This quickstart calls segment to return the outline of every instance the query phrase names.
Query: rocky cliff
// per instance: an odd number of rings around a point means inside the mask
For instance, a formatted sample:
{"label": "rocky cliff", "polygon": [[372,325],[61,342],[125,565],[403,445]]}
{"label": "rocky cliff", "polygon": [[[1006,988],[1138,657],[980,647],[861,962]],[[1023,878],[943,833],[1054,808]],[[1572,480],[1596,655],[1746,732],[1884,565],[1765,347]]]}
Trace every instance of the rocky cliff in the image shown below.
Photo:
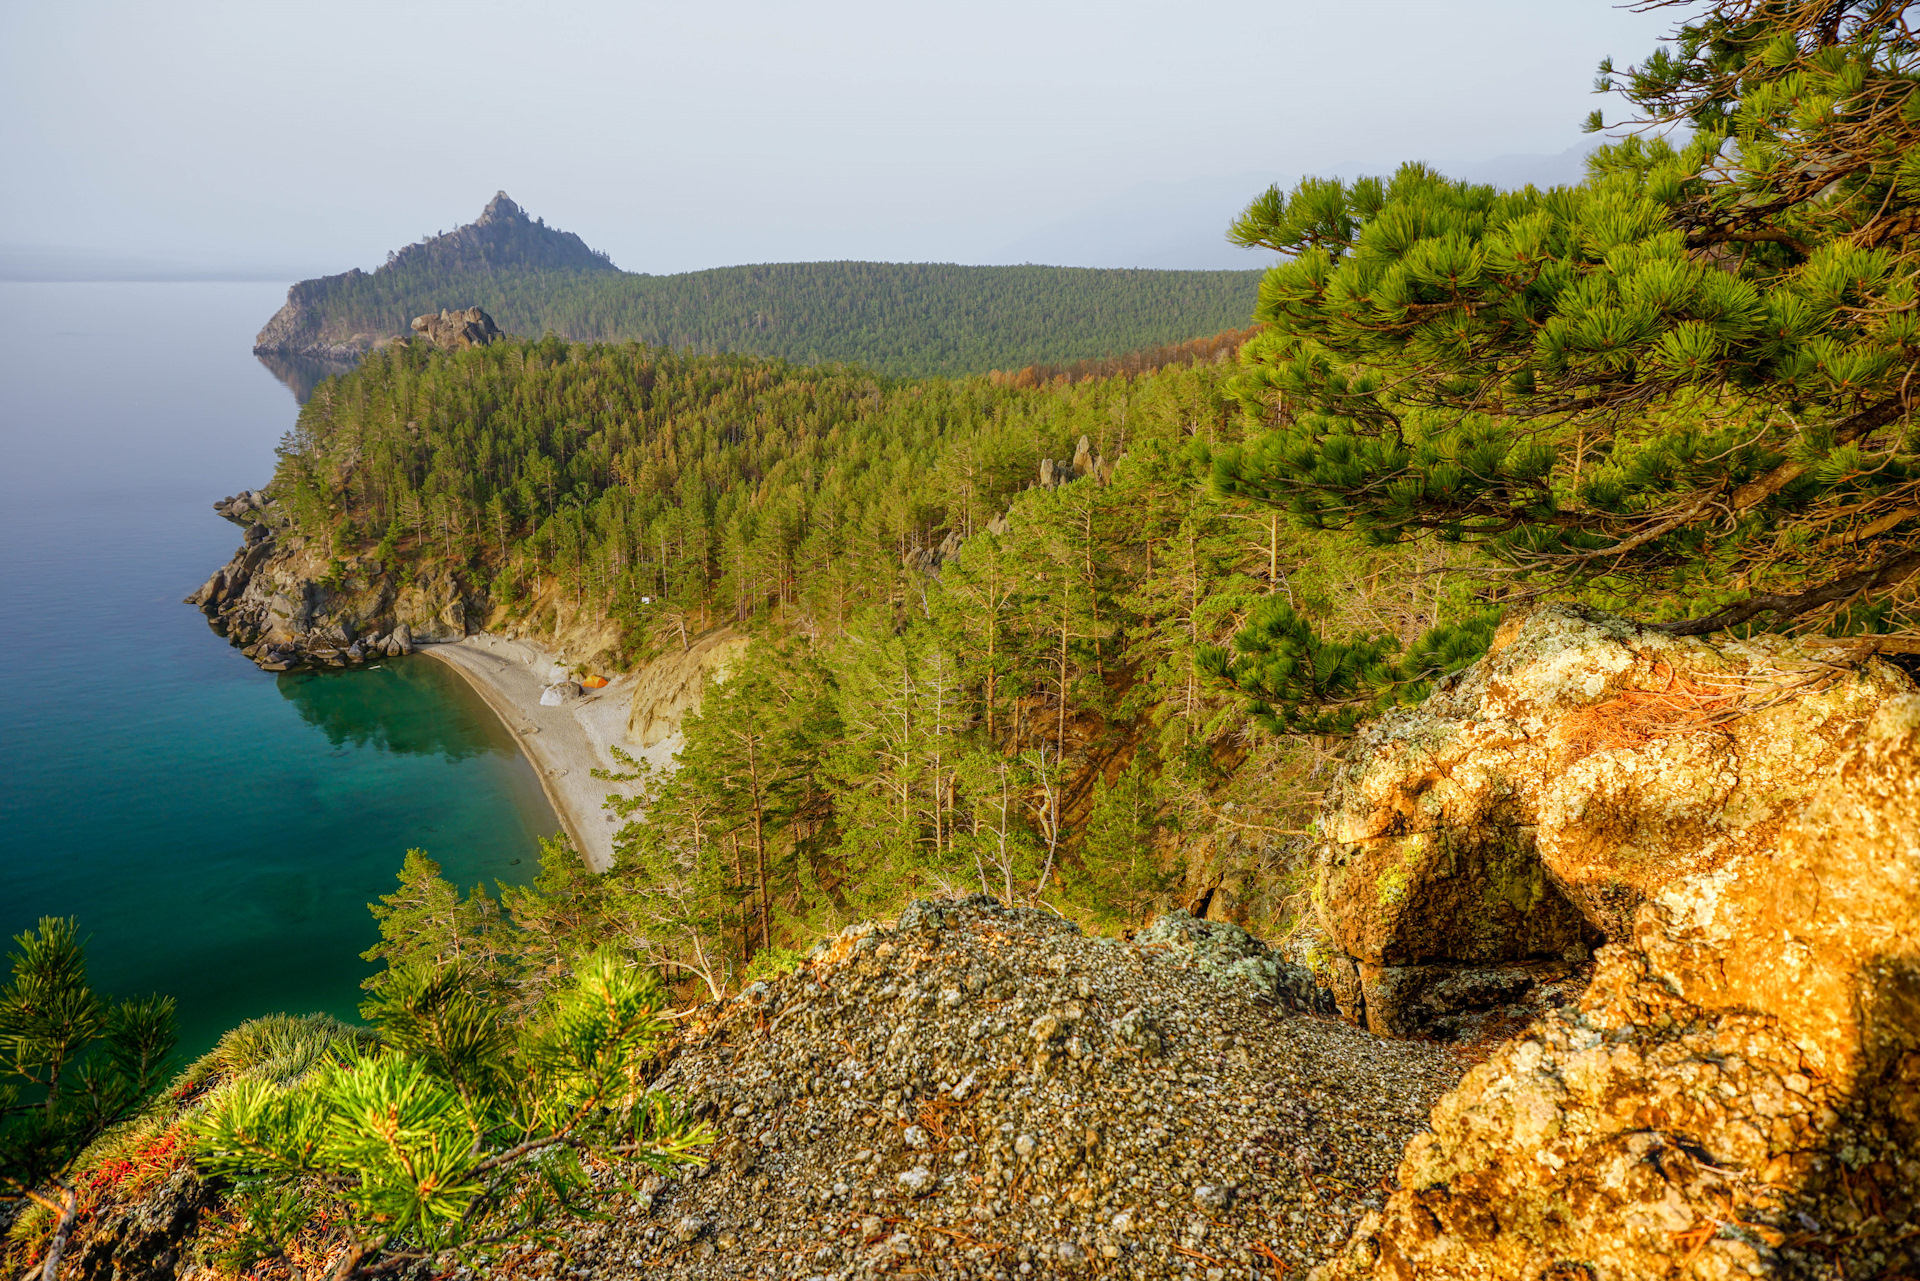
{"label": "rocky cliff", "polygon": [[723,626],[694,637],[683,651],[664,654],[640,668],[633,694],[628,731],[629,740],[643,749],[655,747],[676,735],[685,716],[697,711],[702,693],[709,679],[723,679],[730,664],[745,650],[748,638]]}
{"label": "rocky cliff", "polygon": [[245,528],[244,542],[231,560],[185,601],[200,608],[215,628],[264,669],[276,672],[300,665],[346,666],[410,651],[416,641],[456,639],[477,628],[487,609],[484,595],[445,569],[402,578],[375,559],[335,560],[294,532],[278,500],[260,492],[248,491],[215,504],[216,512]]}
{"label": "rocky cliff", "polygon": [[335,361],[351,360],[408,333],[413,317],[454,306],[469,307],[475,282],[503,272],[615,272],[613,264],[574,234],[546,227],[500,191],[474,222],[404,247],[371,273],[354,268],[344,273],[298,282],[289,289],[287,301],[256,336],[255,354],[299,355]]}

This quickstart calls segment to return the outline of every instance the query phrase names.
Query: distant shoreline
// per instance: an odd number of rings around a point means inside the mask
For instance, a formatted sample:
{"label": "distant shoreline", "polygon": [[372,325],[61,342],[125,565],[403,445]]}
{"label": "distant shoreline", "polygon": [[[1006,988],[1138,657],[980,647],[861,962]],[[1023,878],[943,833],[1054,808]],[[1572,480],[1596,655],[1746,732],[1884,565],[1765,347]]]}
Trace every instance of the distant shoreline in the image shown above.
{"label": "distant shoreline", "polygon": [[540,706],[540,698],[559,660],[533,643],[482,634],[460,640],[419,645],[415,652],[445,663],[461,675],[501,720],[533,768],[558,819],[590,870],[603,873],[613,865],[617,818],[603,808],[606,796],[621,786],[593,778],[592,769],[623,770],[608,749],[616,745],[638,757],[643,753],[625,741],[632,680],[627,676],[559,706]]}

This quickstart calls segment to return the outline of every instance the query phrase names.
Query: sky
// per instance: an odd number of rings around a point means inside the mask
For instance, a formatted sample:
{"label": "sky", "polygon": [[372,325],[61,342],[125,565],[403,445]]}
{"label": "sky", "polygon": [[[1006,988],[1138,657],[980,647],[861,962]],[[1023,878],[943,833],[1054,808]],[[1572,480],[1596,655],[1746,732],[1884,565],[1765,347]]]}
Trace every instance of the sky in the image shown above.
{"label": "sky", "polygon": [[0,258],[4,263],[173,264],[184,270],[294,276],[378,265],[389,249],[471,220],[497,189],[635,271],[670,272],[749,262],[844,259],[1231,267],[1246,253],[1223,244],[1224,223],[1266,184],[1311,174],[1380,172],[1407,158],[1520,173],[1576,167],[1598,59],[1640,60],[1673,26],[1674,10],[1639,15],[1600,0],[1104,0],[968,0],[942,5],[852,0],[702,3],[389,0],[296,5],[279,0],[0,0]]}

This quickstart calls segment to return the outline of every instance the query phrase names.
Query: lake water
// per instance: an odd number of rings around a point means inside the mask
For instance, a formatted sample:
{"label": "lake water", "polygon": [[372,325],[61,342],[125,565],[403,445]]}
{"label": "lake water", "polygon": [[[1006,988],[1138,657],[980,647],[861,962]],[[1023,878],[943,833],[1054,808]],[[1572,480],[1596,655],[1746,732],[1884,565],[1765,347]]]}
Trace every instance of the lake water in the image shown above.
{"label": "lake water", "polygon": [[451,670],[427,658],[389,660],[377,671],[262,674],[180,601],[232,555],[241,530],[212,513],[209,503],[270,478],[276,444],[297,416],[294,395],[249,353],[252,336],[284,299],[284,286],[249,283],[0,283],[0,849],[0,925],[9,939],[45,915],[76,916],[93,938],[88,953],[96,988],[119,994],[167,992],[180,1000],[183,1054],[197,1053],[242,1018],[279,1010],[353,1015],[369,965],[358,956],[379,937],[365,906],[390,888],[406,849],[424,847],[457,884],[528,881],[537,866],[537,836],[559,830],[535,775],[494,715]]}

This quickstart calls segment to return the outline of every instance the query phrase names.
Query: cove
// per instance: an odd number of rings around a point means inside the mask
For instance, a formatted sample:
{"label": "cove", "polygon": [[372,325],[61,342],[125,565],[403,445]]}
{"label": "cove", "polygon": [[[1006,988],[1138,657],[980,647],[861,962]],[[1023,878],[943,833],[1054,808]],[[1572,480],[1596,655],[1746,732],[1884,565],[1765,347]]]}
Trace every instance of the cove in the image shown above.
{"label": "cove", "polygon": [[456,884],[528,881],[537,867],[537,839],[560,828],[533,772],[493,713],[456,674],[425,658],[389,660],[374,671],[262,674],[180,600],[230,555],[241,531],[213,514],[210,502],[270,477],[274,446],[295,421],[296,401],[249,352],[252,334],[284,297],[284,286],[250,283],[78,284],[0,283],[0,926],[9,938],[49,914],[80,918],[96,987],[115,994],[170,993],[181,1003],[182,1056],[198,1053],[237,1021],[272,1011],[354,1013],[369,966],[358,955],[378,938],[366,904],[389,890],[406,849],[426,848]]}

